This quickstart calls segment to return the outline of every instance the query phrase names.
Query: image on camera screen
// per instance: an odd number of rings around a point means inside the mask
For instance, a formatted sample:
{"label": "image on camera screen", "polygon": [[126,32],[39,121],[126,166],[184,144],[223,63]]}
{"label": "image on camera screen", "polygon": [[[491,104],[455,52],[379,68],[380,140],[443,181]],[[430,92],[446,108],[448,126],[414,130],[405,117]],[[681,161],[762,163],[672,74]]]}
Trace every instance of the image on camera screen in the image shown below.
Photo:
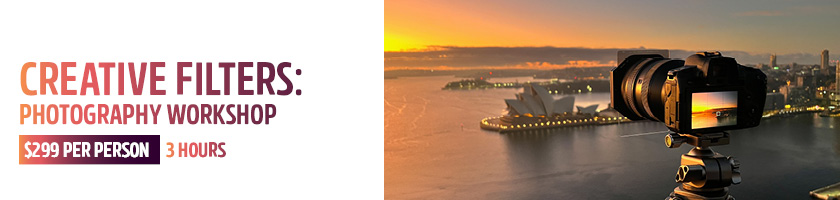
{"label": "image on camera screen", "polygon": [[698,129],[716,127],[735,125],[737,124],[737,91],[723,91],[719,92],[708,92],[692,93],[692,103],[691,108],[692,112],[691,129]]}

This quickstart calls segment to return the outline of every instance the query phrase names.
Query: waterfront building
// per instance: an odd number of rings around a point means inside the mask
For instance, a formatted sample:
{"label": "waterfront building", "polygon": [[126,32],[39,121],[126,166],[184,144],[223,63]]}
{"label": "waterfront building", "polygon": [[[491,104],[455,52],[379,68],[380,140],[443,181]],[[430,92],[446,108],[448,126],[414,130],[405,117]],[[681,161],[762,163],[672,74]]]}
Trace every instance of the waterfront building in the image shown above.
{"label": "waterfront building", "polygon": [[598,104],[594,104],[589,106],[584,107],[580,106],[576,106],[580,114],[588,114],[594,116],[597,112],[597,110]]}
{"label": "waterfront building", "polygon": [[827,74],[829,67],[829,51],[826,49],[821,52],[821,57],[820,64],[821,64],[820,68],[823,72]]}
{"label": "waterfront building", "polygon": [[764,111],[769,111],[783,109],[785,104],[785,97],[783,94],[779,93],[767,93],[765,100],[765,104]]}
{"label": "waterfront building", "polygon": [[567,114],[573,112],[574,96],[568,96],[555,100],[545,87],[532,83],[526,83],[523,87],[523,92],[516,95],[516,99],[504,99],[507,106],[507,115],[512,116],[520,115],[523,116],[551,116],[559,114]]}
{"label": "waterfront building", "polygon": [[597,111],[598,104],[589,105],[585,107],[577,106],[577,112],[573,112],[575,99],[574,96],[567,96],[557,99],[554,98],[545,87],[535,83],[527,83],[523,85],[523,92],[516,94],[516,99],[505,99],[506,109],[502,116],[483,118],[480,124],[482,129],[499,131],[502,132],[574,126],[598,125],[618,123],[630,121],[612,109],[608,108],[600,112]]}

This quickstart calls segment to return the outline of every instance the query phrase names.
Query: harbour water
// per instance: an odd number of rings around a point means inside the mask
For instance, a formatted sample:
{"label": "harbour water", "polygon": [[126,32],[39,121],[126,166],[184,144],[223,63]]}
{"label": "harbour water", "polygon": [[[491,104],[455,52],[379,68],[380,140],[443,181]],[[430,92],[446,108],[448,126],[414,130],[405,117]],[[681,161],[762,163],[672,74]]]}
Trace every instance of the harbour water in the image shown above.
{"label": "harbour water", "polygon": [[[663,141],[666,128],[659,122],[637,122],[598,126],[589,126],[506,134],[481,130],[478,123],[482,118],[500,115],[505,106],[503,99],[513,97],[517,89],[497,89],[456,91],[439,89],[445,84],[460,78],[451,77],[412,77],[385,80],[384,119],[385,199],[664,199],[677,184],[673,181],[681,154],[690,150],[688,145],[675,149],[665,148]],[[718,153],[735,156],[741,162],[742,184],[730,188],[737,199],[808,199],[808,191],[840,181],[840,119],[819,117],[815,114],[803,114],[765,119],[759,127],[731,132],[731,144],[712,148]],[[600,104],[599,109],[604,109],[609,102],[607,93],[576,94],[576,105]],[[515,78],[523,83],[530,78]]]}

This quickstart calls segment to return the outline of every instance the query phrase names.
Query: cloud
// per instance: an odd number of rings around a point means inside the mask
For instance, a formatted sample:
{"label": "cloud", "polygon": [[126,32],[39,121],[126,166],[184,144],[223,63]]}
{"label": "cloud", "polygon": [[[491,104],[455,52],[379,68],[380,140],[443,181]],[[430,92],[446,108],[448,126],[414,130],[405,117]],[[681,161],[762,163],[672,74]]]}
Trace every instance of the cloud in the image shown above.
{"label": "cloud", "polygon": [[[469,69],[554,69],[572,67],[593,67],[616,66],[616,55],[618,50],[634,50],[632,49],[601,48],[557,47],[470,47],[448,46],[435,46],[424,51],[392,52],[384,52],[384,60],[385,70],[412,69],[458,70]],[[757,54],[740,51],[721,51],[724,56],[732,57],[742,64],[769,63],[769,53]],[[801,53],[779,54],[777,64],[784,64],[795,62],[802,64],[809,64],[818,63],[819,59],[818,51],[813,54]],[[697,52],[688,50],[670,50],[670,57],[683,59]]]}
{"label": "cloud", "polygon": [[828,17],[833,17],[837,16],[837,10],[840,9],[840,5],[797,5],[795,6],[791,6],[785,7],[779,10],[758,10],[739,12],[732,14],[735,16],[756,16],[760,17],[777,16],[807,15],[823,15],[827,14],[831,16]]}
{"label": "cloud", "polygon": [[737,13],[734,14],[737,16],[785,16],[789,15],[788,13],[780,11],[763,10],[760,10],[756,11],[749,11]]}
{"label": "cloud", "polygon": [[385,52],[385,67],[415,67],[438,66],[463,67],[508,66],[521,65],[527,63],[586,64],[591,64],[592,62],[607,63],[616,58],[615,49],[564,48],[552,47],[469,47],[447,46],[435,46],[426,51],[400,52]]}
{"label": "cloud", "polygon": [[561,69],[575,67],[612,67],[616,66],[615,60],[607,63],[601,63],[600,61],[576,60],[566,63],[558,64],[546,62],[528,62],[512,65],[489,65],[483,66],[461,67],[455,67],[443,65],[441,66],[417,66],[413,67],[397,66],[386,66],[384,71],[399,70],[464,70],[487,69],[491,69],[495,70],[502,69],[520,69],[543,70]]}

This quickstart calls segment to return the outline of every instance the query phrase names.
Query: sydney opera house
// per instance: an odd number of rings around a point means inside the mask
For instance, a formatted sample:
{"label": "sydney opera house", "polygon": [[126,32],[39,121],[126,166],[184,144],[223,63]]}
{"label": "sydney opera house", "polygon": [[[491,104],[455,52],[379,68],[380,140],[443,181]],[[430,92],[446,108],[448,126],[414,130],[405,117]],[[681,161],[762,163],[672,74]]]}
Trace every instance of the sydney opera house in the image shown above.
{"label": "sydney opera house", "polygon": [[504,131],[559,127],[566,126],[602,124],[616,123],[625,119],[612,109],[608,109],[597,112],[598,105],[596,104],[584,107],[580,106],[574,106],[575,99],[574,96],[567,96],[557,99],[552,96],[545,87],[532,83],[526,83],[523,88],[523,92],[516,94],[516,99],[505,99],[506,107],[506,113],[499,117],[484,118],[481,123],[482,128],[492,130]]}
{"label": "sydney opera house", "polygon": [[[549,117],[559,115],[578,114],[573,112],[574,100],[574,96],[568,96],[557,99],[550,95],[547,89],[536,84],[529,83],[524,85],[524,90],[522,93],[516,94],[516,99],[505,99],[507,115],[515,117],[522,116],[532,117],[536,116],[541,117]],[[595,115],[598,105],[594,104],[586,107],[577,106],[577,110],[579,114],[584,114]]]}

